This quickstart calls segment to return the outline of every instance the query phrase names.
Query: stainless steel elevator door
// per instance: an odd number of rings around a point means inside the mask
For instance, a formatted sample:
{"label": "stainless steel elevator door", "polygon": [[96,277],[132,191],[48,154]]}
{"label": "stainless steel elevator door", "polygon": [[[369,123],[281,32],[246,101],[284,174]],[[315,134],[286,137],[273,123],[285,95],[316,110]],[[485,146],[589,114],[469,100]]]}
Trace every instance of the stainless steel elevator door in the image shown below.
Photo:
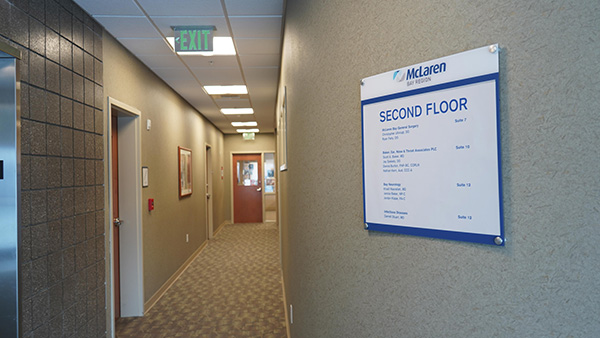
{"label": "stainless steel elevator door", "polygon": [[17,99],[18,90],[17,79],[17,60],[12,56],[5,53],[0,50],[0,163],[1,167],[0,172],[0,265],[0,331],[2,337],[19,337],[19,261],[18,256],[20,239],[19,231],[20,173],[20,153],[19,122]]}

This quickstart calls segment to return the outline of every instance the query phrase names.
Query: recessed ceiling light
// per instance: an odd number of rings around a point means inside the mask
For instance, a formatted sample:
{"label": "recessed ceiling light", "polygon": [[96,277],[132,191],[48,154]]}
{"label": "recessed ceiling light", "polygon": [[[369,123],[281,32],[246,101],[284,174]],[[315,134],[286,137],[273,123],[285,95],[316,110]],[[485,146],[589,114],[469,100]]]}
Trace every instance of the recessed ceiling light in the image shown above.
{"label": "recessed ceiling light", "polygon": [[[200,55],[205,56],[228,55],[236,55],[235,48],[231,37],[213,37],[213,52],[183,52],[181,51],[177,54],[184,55]],[[174,37],[167,37],[167,40],[171,46],[174,51],[175,47]]]}
{"label": "recessed ceiling light", "polygon": [[234,127],[255,127],[257,126],[257,122],[233,122],[230,124]]}
{"label": "recessed ceiling light", "polygon": [[237,129],[236,132],[241,133],[259,133],[259,129]]}
{"label": "recessed ceiling light", "polygon": [[204,88],[209,95],[214,95],[235,94],[248,94],[248,91],[245,85],[236,85],[222,86],[218,86],[214,85],[216,86],[204,86]]}
{"label": "recessed ceiling light", "polygon": [[228,115],[245,115],[252,114],[254,113],[252,108],[222,108],[221,111],[223,114]]}

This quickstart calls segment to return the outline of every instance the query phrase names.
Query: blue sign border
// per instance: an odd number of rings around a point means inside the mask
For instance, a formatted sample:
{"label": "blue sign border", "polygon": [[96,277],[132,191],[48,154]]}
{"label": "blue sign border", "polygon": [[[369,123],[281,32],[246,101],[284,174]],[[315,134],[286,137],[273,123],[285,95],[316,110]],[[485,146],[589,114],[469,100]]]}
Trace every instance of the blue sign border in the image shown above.
{"label": "blue sign border", "polygon": [[[363,162],[363,199],[364,221],[367,230],[411,235],[425,237],[444,239],[501,246],[505,245],[504,223],[503,212],[503,196],[501,168],[500,133],[499,113],[500,109],[499,72],[464,79],[398,93],[382,96],[361,101],[362,154]],[[374,223],[367,223],[366,217],[365,164],[365,150],[364,107],[371,104],[417,95],[430,92],[443,90],[488,81],[494,81],[496,92],[496,121],[497,137],[499,199],[500,223],[500,236],[483,234],[422,228]],[[501,244],[496,243],[496,237],[503,239]]]}

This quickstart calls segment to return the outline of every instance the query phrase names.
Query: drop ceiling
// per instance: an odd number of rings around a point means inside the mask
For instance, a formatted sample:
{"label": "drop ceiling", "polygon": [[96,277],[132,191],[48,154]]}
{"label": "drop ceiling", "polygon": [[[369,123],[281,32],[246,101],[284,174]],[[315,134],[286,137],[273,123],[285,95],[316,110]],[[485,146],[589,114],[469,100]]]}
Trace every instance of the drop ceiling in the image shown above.
{"label": "drop ceiling", "polygon": [[[114,37],[224,133],[235,133],[237,128],[232,126],[231,122],[257,121],[260,132],[274,132],[276,97],[279,74],[282,25],[285,0],[74,0],[78,4],[106,29]],[[215,26],[214,37],[232,37],[237,54],[223,56],[177,55],[165,38],[173,36],[172,26],[191,26]],[[248,95],[233,95],[209,96],[202,88],[206,85],[247,85]],[[254,108],[254,115],[225,115],[220,112],[220,108],[249,108]]]}

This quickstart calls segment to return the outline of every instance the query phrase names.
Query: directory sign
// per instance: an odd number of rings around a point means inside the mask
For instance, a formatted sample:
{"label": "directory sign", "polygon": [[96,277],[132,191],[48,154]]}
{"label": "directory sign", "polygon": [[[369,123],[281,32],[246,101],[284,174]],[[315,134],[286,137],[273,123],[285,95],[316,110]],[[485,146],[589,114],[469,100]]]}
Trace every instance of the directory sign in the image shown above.
{"label": "directory sign", "polygon": [[371,230],[498,245],[504,245],[499,140],[499,70],[498,45],[492,45],[391,71],[363,79],[361,85],[364,208],[365,226]]}

